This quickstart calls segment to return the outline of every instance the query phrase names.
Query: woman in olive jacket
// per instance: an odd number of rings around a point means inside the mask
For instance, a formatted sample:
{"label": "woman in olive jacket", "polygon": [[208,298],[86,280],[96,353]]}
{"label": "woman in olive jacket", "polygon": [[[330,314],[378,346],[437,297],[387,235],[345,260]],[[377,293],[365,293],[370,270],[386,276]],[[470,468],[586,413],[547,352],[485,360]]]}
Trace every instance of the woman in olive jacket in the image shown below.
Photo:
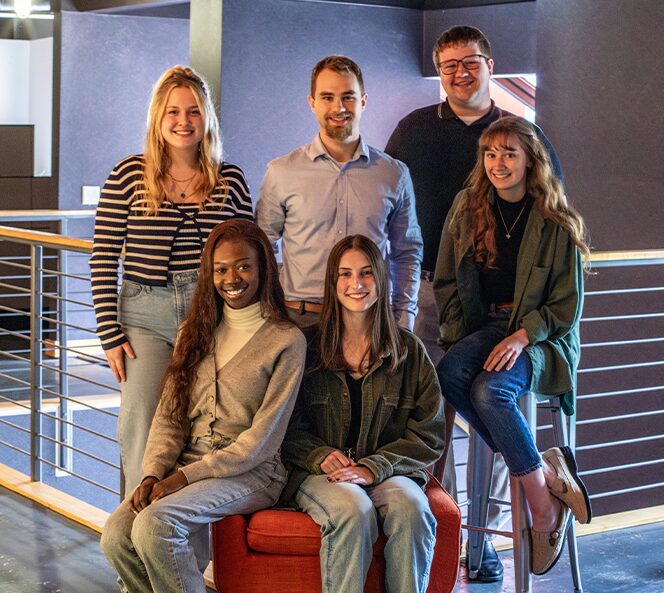
{"label": "woman in olive jacket", "polygon": [[501,452],[513,479],[520,479],[532,515],[533,573],[544,574],[554,565],[560,555],[571,514],[584,524],[590,521],[591,511],[587,491],[577,473],[573,454],[568,447],[550,449],[540,456],[528,426],[518,406],[518,398],[529,391],[544,397],[562,396],[563,411],[573,414],[577,369],[580,351],[578,326],[583,302],[583,269],[581,254],[588,254],[582,217],[567,204],[561,185],[553,173],[547,151],[528,122],[515,116],[496,120],[480,137],[477,162],[469,178],[469,187],[459,194],[445,222],[433,284],[440,315],[440,341],[448,350],[437,368],[444,396],[495,452]]}
{"label": "woman in olive jacket", "polygon": [[308,366],[282,451],[283,459],[293,467],[286,491],[295,492],[296,503],[322,527],[321,570],[324,593],[357,593],[363,590],[380,524],[388,540],[385,548],[386,578],[390,593],[421,593],[426,589],[435,540],[436,523],[423,490],[427,478],[423,470],[440,458],[444,444],[444,419],[440,389],[434,368],[421,342],[412,333],[398,328],[390,308],[388,276],[385,262],[375,244],[361,234],[345,238],[334,247],[328,259],[321,323],[309,343]]}

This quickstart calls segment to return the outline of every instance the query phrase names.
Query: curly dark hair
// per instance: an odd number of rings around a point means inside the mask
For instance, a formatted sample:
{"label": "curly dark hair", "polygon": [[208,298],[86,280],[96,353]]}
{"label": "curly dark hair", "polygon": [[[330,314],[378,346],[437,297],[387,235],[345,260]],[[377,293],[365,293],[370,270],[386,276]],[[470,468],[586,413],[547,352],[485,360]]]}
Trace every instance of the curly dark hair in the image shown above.
{"label": "curly dark hair", "polygon": [[270,242],[264,232],[254,223],[241,219],[231,219],[218,225],[211,231],[202,256],[198,280],[188,315],[180,329],[171,361],[165,373],[162,403],[172,424],[178,426],[186,422],[191,389],[195,381],[196,366],[214,349],[214,334],[223,317],[223,300],[214,286],[214,268],[213,261],[215,248],[223,241],[244,241],[257,252],[259,261],[259,295],[262,313],[268,319],[279,322],[290,323],[285,304],[283,290],[279,282],[278,268]]}

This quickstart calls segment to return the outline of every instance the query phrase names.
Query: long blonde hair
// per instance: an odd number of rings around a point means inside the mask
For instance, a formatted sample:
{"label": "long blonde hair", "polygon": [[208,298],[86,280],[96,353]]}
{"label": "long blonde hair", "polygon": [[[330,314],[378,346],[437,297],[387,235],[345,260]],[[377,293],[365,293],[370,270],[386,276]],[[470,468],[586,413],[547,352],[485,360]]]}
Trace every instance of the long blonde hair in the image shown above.
{"label": "long blonde hair", "polygon": [[207,83],[198,73],[188,67],[176,65],[165,72],[154,86],[148,113],[146,138],[145,143],[144,197],[148,214],[155,214],[164,201],[167,192],[166,179],[171,162],[166,143],[161,132],[161,124],[170,92],[177,87],[183,87],[191,90],[202,115],[204,126],[204,135],[199,145],[198,160],[200,180],[193,188],[195,192],[209,197],[216,186],[221,186],[222,190],[221,203],[225,200],[229,187],[218,171],[222,161],[221,154],[222,150],[218,121]]}
{"label": "long blonde hair", "polygon": [[486,173],[484,162],[484,153],[496,147],[506,148],[510,137],[515,138],[526,154],[529,164],[526,174],[526,191],[533,201],[533,208],[537,209],[545,219],[549,219],[568,231],[572,240],[584,256],[589,256],[586,228],[582,217],[575,209],[568,205],[561,183],[554,173],[548,151],[537,135],[535,128],[524,119],[515,116],[498,119],[494,122],[480,136],[476,163],[468,178],[470,197],[465,206],[456,214],[455,219],[460,220],[463,213],[470,211],[473,231],[474,259],[481,267],[495,265],[497,251],[495,238],[496,222],[488,197],[493,187]]}

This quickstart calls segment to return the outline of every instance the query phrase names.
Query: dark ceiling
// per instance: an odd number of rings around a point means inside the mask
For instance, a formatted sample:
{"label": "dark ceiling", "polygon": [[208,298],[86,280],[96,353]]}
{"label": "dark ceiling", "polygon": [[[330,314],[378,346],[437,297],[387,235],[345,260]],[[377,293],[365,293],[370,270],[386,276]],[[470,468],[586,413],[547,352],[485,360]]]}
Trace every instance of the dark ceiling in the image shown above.
{"label": "dark ceiling", "polygon": [[[33,12],[49,12],[53,10],[64,10],[86,12],[93,12],[176,18],[189,18],[189,3],[179,0],[32,0]],[[467,7],[485,6],[495,4],[530,1],[535,0],[289,0],[289,1],[350,4],[370,6],[379,6],[396,7],[423,10],[436,10]],[[0,0],[0,12],[13,12],[13,0]]]}
{"label": "dark ceiling", "polygon": [[[144,14],[148,16],[181,16],[189,3],[176,0],[62,0],[63,8],[69,5],[71,9],[81,11],[107,12],[131,14]],[[467,7],[482,6],[515,2],[532,1],[534,0],[293,0],[303,2],[333,2],[349,4],[398,7],[423,10],[434,10]]]}

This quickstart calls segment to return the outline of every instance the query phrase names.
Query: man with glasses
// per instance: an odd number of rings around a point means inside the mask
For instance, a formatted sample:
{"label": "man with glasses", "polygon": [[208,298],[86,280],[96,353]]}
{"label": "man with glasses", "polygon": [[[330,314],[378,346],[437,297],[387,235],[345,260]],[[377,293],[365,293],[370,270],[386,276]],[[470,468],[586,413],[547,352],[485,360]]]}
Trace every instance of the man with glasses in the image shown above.
{"label": "man with glasses", "polygon": [[269,163],[261,187],[256,213],[257,222],[275,246],[281,238],[282,266],[280,278],[292,319],[301,327],[317,323],[322,306],[326,263],[330,249],[346,235],[364,234],[374,241],[389,262],[392,309],[399,324],[411,330],[416,314],[422,250],[422,239],[416,216],[412,182],[406,165],[366,144],[360,135],[360,120],[367,101],[361,70],[355,62],[344,56],[328,56],[316,64],[311,74],[309,104],[320,127],[313,141]]}
{"label": "man with glasses", "polygon": [[[455,26],[444,32],[433,47],[433,59],[447,97],[445,101],[415,110],[400,121],[388,142],[386,152],[409,166],[415,190],[417,211],[424,244],[418,315],[415,321],[414,332],[423,340],[434,364],[444,355],[437,343],[439,328],[432,281],[444,221],[456,195],[464,187],[466,178],[475,164],[479,136],[495,120],[512,114],[496,106],[490,96],[490,81],[494,65],[489,41],[479,29],[467,26]],[[485,583],[502,579],[503,567],[490,541],[486,538],[482,563],[476,579]],[[508,468],[498,458],[494,466],[491,497],[505,501],[509,496]],[[443,481],[447,490],[456,498],[456,484],[453,453],[450,438]],[[554,149],[541,131],[536,128],[549,153],[557,176],[562,179],[561,167]],[[488,528],[499,529],[501,522],[499,506],[491,504],[489,508]],[[468,492],[471,487],[468,470]],[[469,458],[469,470],[473,462]]]}

